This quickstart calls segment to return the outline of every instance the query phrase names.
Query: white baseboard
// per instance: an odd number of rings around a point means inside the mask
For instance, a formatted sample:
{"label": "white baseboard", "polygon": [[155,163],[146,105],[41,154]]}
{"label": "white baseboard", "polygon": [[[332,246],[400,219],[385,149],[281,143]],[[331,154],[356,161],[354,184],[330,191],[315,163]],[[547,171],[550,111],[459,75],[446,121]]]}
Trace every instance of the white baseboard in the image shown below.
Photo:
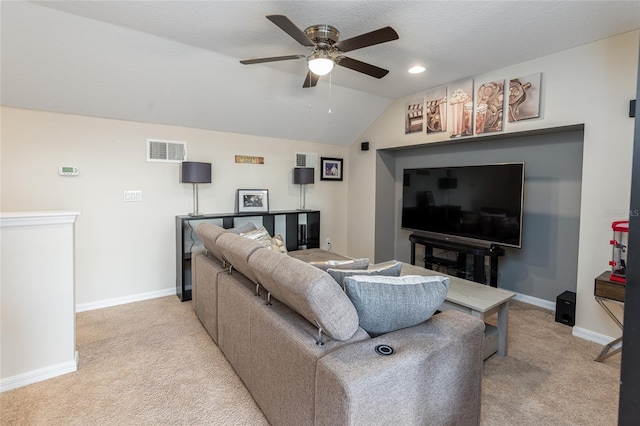
{"label": "white baseboard", "polygon": [[[605,345],[617,338],[594,332],[590,330],[575,326],[572,329],[572,335],[579,338],[597,343],[603,345]],[[536,306],[551,310],[555,312],[556,306],[553,302],[538,298],[517,293],[513,300],[516,300]]]}
{"label": "white baseboard", "polygon": [[550,310],[555,312],[556,307],[554,303],[550,301],[527,295],[516,293],[514,300],[520,301],[526,303],[546,309]]}
{"label": "white baseboard", "polygon": [[590,341],[603,345],[607,345],[615,339],[617,338],[594,332],[590,330],[574,326],[572,330],[572,335]]}
{"label": "white baseboard", "polygon": [[100,301],[81,304],[76,304],[76,312],[81,312],[115,306],[134,302],[147,300],[176,294],[175,286],[167,289],[151,292],[122,297]]}
{"label": "white baseboard", "polygon": [[0,392],[4,392],[31,384],[35,383],[73,372],[77,371],[77,369],[79,358],[78,352],[76,350],[74,359],[66,362],[42,368],[6,378],[0,379]]}

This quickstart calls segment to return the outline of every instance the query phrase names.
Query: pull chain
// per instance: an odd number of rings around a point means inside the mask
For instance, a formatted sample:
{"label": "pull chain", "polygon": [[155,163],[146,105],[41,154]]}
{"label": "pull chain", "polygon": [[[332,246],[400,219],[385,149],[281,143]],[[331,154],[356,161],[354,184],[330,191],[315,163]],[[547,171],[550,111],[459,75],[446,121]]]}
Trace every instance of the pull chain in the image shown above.
{"label": "pull chain", "polygon": [[331,108],[332,104],[332,73],[329,73],[329,96],[330,94],[329,105],[328,114],[331,114],[332,112]]}
{"label": "pull chain", "polygon": [[309,112],[308,117],[309,121],[312,121],[312,92],[311,88],[308,88],[308,110]]}

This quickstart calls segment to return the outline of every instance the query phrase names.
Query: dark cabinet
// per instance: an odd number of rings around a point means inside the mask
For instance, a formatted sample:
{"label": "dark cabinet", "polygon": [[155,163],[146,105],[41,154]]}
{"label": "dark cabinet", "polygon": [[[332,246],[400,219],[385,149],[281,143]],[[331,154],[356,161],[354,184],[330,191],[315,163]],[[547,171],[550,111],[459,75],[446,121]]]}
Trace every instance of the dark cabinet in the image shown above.
{"label": "dark cabinet", "polygon": [[[484,265],[485,261],[485,257],[489,257],[490,261],[489,276],[489,284],[493,287],[497,287],[498,272],[498,257],[505,255],[505,250],[493,243],[489,247],[455,242],[444,240],[425,237],[413,234],[409,238],[411,245],[411,264],[415,266],[415,245],[418,244],[424,246],[425,253],[424,258],[425,269],[434,269],[434,265],[444,267],[455,270],[456,277],[467,279],[467,254],[473,255],[473,269],[472,276],[474,281],[479,283],[486,284],[485,269]],[[456,261],[435,256],[433,252],[434,248],[456,253]]]}

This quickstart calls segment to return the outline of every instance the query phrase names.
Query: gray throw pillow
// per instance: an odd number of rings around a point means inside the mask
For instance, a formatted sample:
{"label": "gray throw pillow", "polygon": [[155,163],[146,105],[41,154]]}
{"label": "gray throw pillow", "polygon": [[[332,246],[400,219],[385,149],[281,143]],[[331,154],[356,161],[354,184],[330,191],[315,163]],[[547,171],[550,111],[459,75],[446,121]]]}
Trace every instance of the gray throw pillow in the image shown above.
{"label": "gray throw pillow", "polygon": [[419,324],[429,319],[441,305],[444,301],[448,290],[450,281],[448,277],[438,276],[426,276],[410,275],[399,277],[373,276],[354,276],[344,278],[344,286],[347,295],[354,305],[359,316],[359,325],[373,337],[389,332]]}
{"label": "gray throw pillow", "polygon": [[226,231],[231,232],[236,234],[247,233],[253,231],[257,229],[255,225],[251,222],[249,222],[245,224],[234,228],[230,228]]}
{"label": "gray throw pillow", "polygon": [[399,277],[402,269],[402,262],[395,262],[395,263],[382,267],[363,270],[353,269],[337,269],[329,268],[327,271],[344,290],[344,278],[355,275],[364,276],[386,276]]}
{"label": "gray throw pillow", "polygon": [[369,264],[369,258],[360,258],[362,259],[339,260],[331,260],[320,262],[309,262],[309,264],[326,271],[330,268],[333,269],[353,269],[364,270],[368,268]]}

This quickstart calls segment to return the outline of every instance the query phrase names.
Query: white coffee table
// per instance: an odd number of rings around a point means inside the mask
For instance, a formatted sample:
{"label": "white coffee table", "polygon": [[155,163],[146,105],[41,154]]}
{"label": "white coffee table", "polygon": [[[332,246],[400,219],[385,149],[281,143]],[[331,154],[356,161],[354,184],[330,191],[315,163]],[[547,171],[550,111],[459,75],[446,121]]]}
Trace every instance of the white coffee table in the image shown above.
{"label": "white coffee table", "polygon": [[401,275],[420,275],[424,276],[433,275],[446,276],[450,278],[450,286],[445,301],[438,310],[458,310],[472,315],[484,321],[488,317],[497,313],[497,327],[486,324],[485,333],[484,359],[496,352],[500,357],[507,356],[508,344],[508,326],[509,304],[515,293],[481,284],[446,274],[403,262]]}

